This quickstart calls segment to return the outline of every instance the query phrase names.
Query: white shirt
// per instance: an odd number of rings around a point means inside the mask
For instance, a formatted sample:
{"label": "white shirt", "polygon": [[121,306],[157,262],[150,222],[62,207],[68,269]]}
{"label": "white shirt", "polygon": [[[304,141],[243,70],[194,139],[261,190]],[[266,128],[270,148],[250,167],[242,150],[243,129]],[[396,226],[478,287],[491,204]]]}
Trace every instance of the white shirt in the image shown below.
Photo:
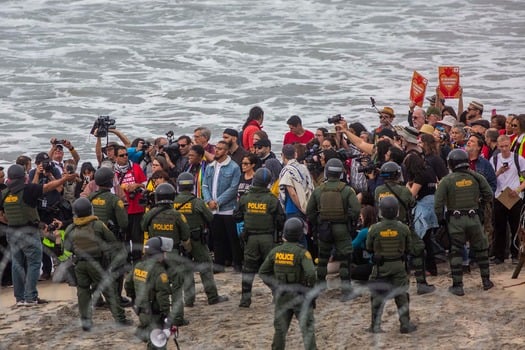
{"label": "white shirt", "polygon": [[[507,186],[512,190],[514,190],[520,186],[520,177],[516,166],[514,162],[514,154],[512,151],[507,159],[503,157],[502,153],[498,153],[490,159],[490,164],[494,169],[494,157],[497,157],[495,172],[501,168],[502,168],[504,163],[507,162],[509,167],[509,169],[497,176],[497,186],[495,194],[496,199]],[[520,171],[523,172],[525,171],[525,160],[522,156],[518,156]],[[520,197],[523,197],[523,193],[520,193]]]}

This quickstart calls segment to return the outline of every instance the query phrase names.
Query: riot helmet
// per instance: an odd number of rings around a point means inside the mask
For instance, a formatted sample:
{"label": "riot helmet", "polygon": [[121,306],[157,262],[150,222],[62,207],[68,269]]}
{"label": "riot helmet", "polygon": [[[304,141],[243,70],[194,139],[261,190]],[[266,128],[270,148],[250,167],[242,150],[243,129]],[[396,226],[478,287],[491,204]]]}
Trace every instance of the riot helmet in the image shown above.
{"label": "riot helmet", "polygon": [[390,219],[394,219],[398,216],[399,208],[399,204],[397,199],[393,196],[388,196],[383,198],[382,198],[379,204],[379,207],[380,213],[383,218]]}
{"label": "riot helmet", "polygon": [[343,164],[341,160],[337,158],[332,158],[327,161],[327,162],[325,166],[325,177],[328,178],[334,178],[339,179],[344,169]]}
{"label": "riot helmet", "polygon": [[94,177],[96,185],[100,187],[112,188],[113,186],[114,173],[112,169],[105,167],[100,167],[95,173]]}
{"label": "riot helmet", "polygon": [[178,176],[177,180],[177,184],[179,191],[192,191],[194,187],[194,177],[191,173],[187,172],[183,172]]}
{"label": "riot helmet", "polygon": [[454,149],[448,154],[447,161],[449,169],[453,171],[458,170],[462,168],[469,168],[469,160],[468,155],[464,150],[460,149]]}
{"label": "riot helmet", "polygon": [[173,239],[171,238],[157,236],[147,240],[146,244],[144,246],[144,251],[146,255],[154,255],[172,251],[173,245]]}
{"label": "riot helmet", "polygon": [[158,204],[173,204],[173,203],[175,196],[175,189],[171,184],[167,183],[164,183],[155,188],[155,203]]}
{"label": "riot helmet", "polygon": [[15,164],[11,166],[10,166],[7,172],[8,178],[10,180],[24,179],[25,177],[25,172],[24,168],[21,165]]}
{"label": "riot helmet", "polygon": [[253,181],[252,182],[253,186],[267,187],[270,183],[272,178],[272,175],[270,170],[266,168],[259,168],[255,173],[253,177]]}
{"label": "riot helmet", "polygon": [[284,225],[283,231],[283,237],[289,242],[296,242],[300,241],[303,235],[305,230],[305,226],[304,221],[299,218],[294,217],[287,219]]}
{"label": "riot helmet", "polygon": [[88,198],[83,197],[79,197],[81,198],[76,199],[73,204],[73,212],[75,216],[79,218],[88,216],[93,215],[93,208],[91,203]]}
{"label": "riot helmet", "polygon": [[395,180],[398,179],[401,173],[401,168],[397,163],[390,161],[383,164],[380,169],[380,177],[387,179]]}

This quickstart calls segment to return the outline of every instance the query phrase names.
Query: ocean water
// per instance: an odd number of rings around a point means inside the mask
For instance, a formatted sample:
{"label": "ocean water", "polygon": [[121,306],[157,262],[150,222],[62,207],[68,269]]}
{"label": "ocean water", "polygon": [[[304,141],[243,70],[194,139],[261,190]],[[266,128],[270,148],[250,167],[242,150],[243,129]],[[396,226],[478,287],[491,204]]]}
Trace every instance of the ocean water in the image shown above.
{"label": "ocean water", "polygon": [[377,125],[377,113],[371,108],[369,97],[373,95],[379,107],[389,105],[395,109],[398,123],[405,121],[412,71],[417,70],[429,79],[429,96],[437,85],[437,66],[459,65],[465,104],[474,99],[482,100],[488,115],[493,108],[504,114],[525,112],[525,7],[520,0],[487,1],[455,1],[451,0],[421,1],[333,0],[260,1],[234,0],[196,1],[81,0],[75,1],[16,0],[2,2],[0,9],[0,136],[2,147],[0,163],[6,165],[22,153],[34,157],[40,151],[49,149],[49,137],[70,138],[84,160],[93,160],[95,139],[88,134],[94,121],[99,115],[109,115],[117,120],[117,127],[129,137],[157,137],[172,129],[176,135],[191,134],[195,127],[204,125],[213,129],[212,141],[218,140],[225,127],[240,128],[252,106],[259,105],[265,110],[265,128],[278,151],[286,128],[286,119],[293,114],[301,116],[307,129],[325,126],[327,117],[340,113],[348,120],[360,121],[369,127]]}

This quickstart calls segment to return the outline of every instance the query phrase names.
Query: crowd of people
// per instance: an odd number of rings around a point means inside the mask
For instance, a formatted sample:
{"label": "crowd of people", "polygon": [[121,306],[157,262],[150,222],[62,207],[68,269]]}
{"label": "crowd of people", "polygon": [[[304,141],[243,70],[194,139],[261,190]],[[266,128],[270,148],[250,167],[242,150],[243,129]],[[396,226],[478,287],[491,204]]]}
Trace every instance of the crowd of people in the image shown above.
{"label": "crowd of people", "polygon": [[[79,289],[79,305],[83,330],[91,330],[91,304],[108,304],[117,322],[127,326],[131,322],[123,316],[122,307],[136,305],[142,331],[150,329],[152,320],[180,326],[188,324],[183,311],[195,304],[194,272],[199,272],[210,305],[229,300],[218,293],[212,274],[230,269],[242,275],[240,307],[250,307],[252,282],[258,271],[277,298],[274,346],[282,349],[292,314],[301,315],[300,302],[283,315],[293,293],[302,295],[312,309],[316,301],[304,290],[283,289],[282,285],[303,285],[306,289],[324,285],[330,262],[340,261],[341,301],[348,301],[357,296],[352,280],[389,282],[387,288],[371,282],[373,315],[370,332],[379,332],[381,308],[393,289],[400,312],[401,333],[414,332],[408,313],[406,265],[414,270],[418,294],[432,293],[436,288],[427,282],[427,276],[437,276],[436,255],[449,253],[452,282],[449,292],[463,296],[462,275],[478,265],[484,290],[492,288],[488,263],[518,262],[520,243],[517,236],[523,202],[525,159],[525,114],[492,115],[487,119],[482,102],[473,99],[464,111],[461,98],[457,111],[434,94],[427,109],[409,103],[407,117],[408,126],[401,126],[392,107],[378,109],[378,127],[369,130],[359,122],[348,123],[341,115],[329,119],[336,129],[332,134],[323,126],[311,131],[304,128],[300,116],[293,115],[286,122],[290,130],[283,136],[263,132],[264,110],[253,106],[241,130],[227,127],[214,145],[210,128],[199,126],[189,135],[129,139],[121,130],[99,124],[94,127],[96,163],[82,162],[72,142],[52,138],[50,149],[37,154],[34,160],[23,154],[5,171],[0,168],[2,244],[0,268],[3,286],[13,284],[16,306],[30,306],[47,302],[38,297],[37,280],[66,281]],[[170,292],[171,304],[166,310],[165,302],[141,303],[146,287]],[[313,312],[299,323],[306,333],[313,333]],[[441,227],[448,227],[449,246],[444,246],[437,238]],[[304,335],[305,345],[315,349],[315,337]],[[102,145],[107,132],[120,140]],[[315,278],[311,278],[311,267],[304,259],[315,263]],[[154,269],[153,283],[145,276]],[[280,245],[283,240],[301,248]],[[280,158],[272,149],[281,148]],[[150,259],[155,263],[138,263]]]}

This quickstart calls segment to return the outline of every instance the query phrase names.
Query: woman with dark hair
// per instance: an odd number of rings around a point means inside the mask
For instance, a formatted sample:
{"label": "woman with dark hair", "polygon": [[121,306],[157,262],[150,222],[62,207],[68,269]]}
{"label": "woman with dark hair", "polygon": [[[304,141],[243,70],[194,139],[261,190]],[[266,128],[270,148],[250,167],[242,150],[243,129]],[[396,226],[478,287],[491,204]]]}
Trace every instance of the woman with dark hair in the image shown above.
{"label": "woman with dark hair", "polygon": [[404,162],[407,176],[407,185],[416,201],[416,205],[414,209],[414,229],[417,235],[424,241],[426,250],[425,267],[433,276],[437,275],[437,268],[434,256],[433,246],[431,240],[433,231],[439,227],[438,221],[434,211],[434,196],[436,189],[438,179],[433,169],[425,164],[425,160],[418,154],[413,153],[407,157]]}
{"label": "woman with dark hair", "polygon": [[75,192],[74,191],[75,198],[79,198],[81,192],[82,193],[83,192],[87,184],[92,180],[94,180],[94,175],[96,171],[94,167],[91,162],[85,162],[81,164],[80,175],[80,179],[81,180],[76,183]]}
{"label": "woman with dark hair", "polygon": [[315,138],[314,138],[317,142],[318,145],[321,145],[323,141],[329,136],[328,129],[321,127],[319,129],[318,127],[315,133]]}
{"label": "woman with dark hair", "polygon": [[511,143],[511,151],[525,158],[525,114],[520,114],[512,120],[511,125],[513,131],[516,136]]}
{"label": "woman with dark hair", "polygon": [[130,160],[135,163],[140,164],[140,162],[144,159],[145,155],[145,151],[147,151],[147,145],[145,139],[141,138],[135,138],[131,143],[129,148],[127,148],[128,156],[129,160]]}
{"label": "woman with dark hair", "polygon": [[243,194],[247,192],[252,185],[253,177],[255,173],[255,169],[260,159],[254,154],[250,152],[248,155],[244,156],[241,162],[241,176],[238,187],[238,198],[240,198]]}
{"label": "woman with dark hair", "polygon": [[154,191],[156,187],[156,183],[153,178],[153,174],[159,171],[162,171],[169,175],[169,168],[168,163],[165,157],[160,155],[156,155],[158,156],[154,157],[151,163],[152,171],[152,175],[148,180],[145,189],[148,191],[152,192]]}
{"label": "woman with dark hair", "polygon": [[457,121],[457,115],[453,107],[449,106],[444,106],[444,107],[441,112],[442,119],[446,116],[448,115],[453,116]]}
{"label": "woman with dark hair", "polygon": [[378,215],[376,207],[369,205],[365,205],[361,208],[359,221],[360,229],[357,233],[356,237],[352,240],[352,246],[353,250],[352,257],[352,274],[351,278],[355,280],[367,281],[372,271],[373,264],[371,263],[369,254],[366,250],[366,240],[368,233],[369,227],[377,222],[378,218]]}
{"label": "woman with dark hair", "polygon": [[256,106],[251,108],[249,115],[247,119],[242,127],[242,145],[244,148],[254,154],[253,137],[254,133],[262,129],[262,125],[264,118],[264,112],[261,107]]}
{"label": "woman with dark hair", "polygon": [[433,135],[427,134],[421,134],[419,144],[423,150],[423,153],[426,164],[431,167],[439,180],[440,180],[449,173],[448,169],[445,162],[440,155],[439,145],[436,141]]}

